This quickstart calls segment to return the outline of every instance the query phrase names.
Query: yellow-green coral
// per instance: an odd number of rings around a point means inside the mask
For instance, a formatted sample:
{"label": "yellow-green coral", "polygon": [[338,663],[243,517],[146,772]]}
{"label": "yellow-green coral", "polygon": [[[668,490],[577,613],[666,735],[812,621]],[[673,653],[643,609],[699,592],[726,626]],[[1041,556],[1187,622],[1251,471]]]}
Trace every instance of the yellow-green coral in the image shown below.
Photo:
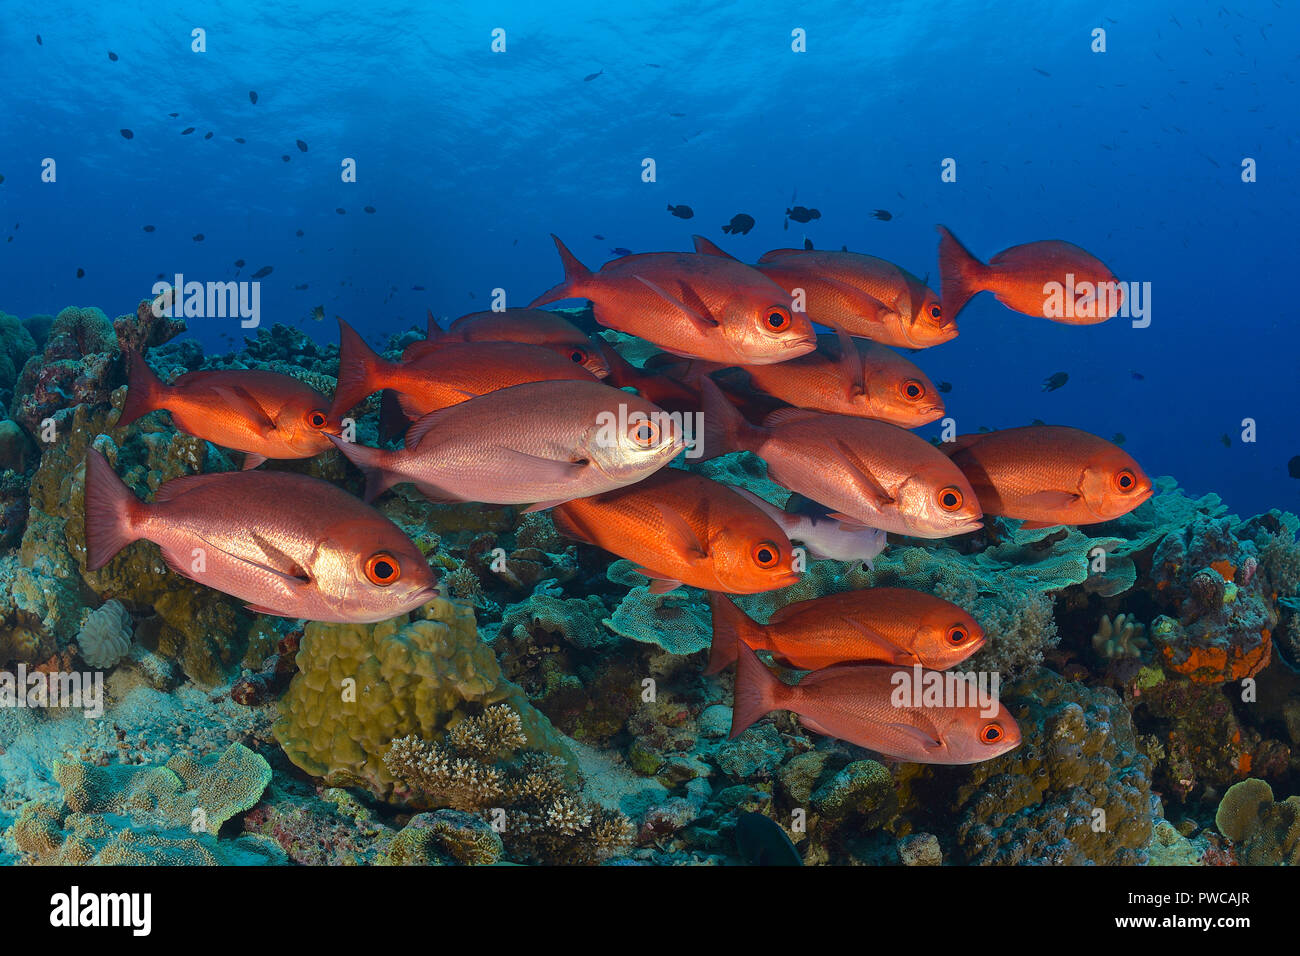
{"label": "yellow-green coral", "polygon": [[479,641],[472,608],[439,598],[415,612],[416,620],[397,619],[370,625],[308,623],[297,657],[299,671],[281,700],[273,732],[288,756],[301,769],[333,786],[361,786],[383,799],[402,802],[407,796],[384,764],[383,757],[393,740],[413,734],[422,739],[436,739],[447,729],[492,704],[507,703],[518,713],[529,746],[573,761],[572,756],[547,719],[529,704],[521,689],[504,678],[491,648]]}
{"label": "yellow-green coral", "polygon": [[1275,803],[1272,789],[1264,780],[1248,778],[1231,786],[1224,795],[1216,812],[1215,826],[1238,847],[1239,862],[1248,865],[1300,865],[1300,795]]}

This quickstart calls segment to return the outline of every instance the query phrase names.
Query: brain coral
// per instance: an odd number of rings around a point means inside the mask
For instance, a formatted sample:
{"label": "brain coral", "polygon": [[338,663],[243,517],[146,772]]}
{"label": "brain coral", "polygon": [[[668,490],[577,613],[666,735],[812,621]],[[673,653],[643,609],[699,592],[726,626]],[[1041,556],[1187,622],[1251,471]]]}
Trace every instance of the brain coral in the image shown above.
{"label": "brain coral", "polygon": [[124,606],[118,600],[111,600],[89,615],[78,633],[77,641],[83,660],[92,667],[105,670],[114,667],[129,651],[133,635],[132,619]]}
{"label": "brain coral", "polygon": [[490,648],[479,641],[473,611],[468,607],[439,598],[420,609],[408,624],[400,618],[371,625],[308,624],[296,658],[299,670],[281,700],[273,731],[291,762],[331,786],[361,786],[382,799],[401,803],[409,797],[382,760],[393,740],[410,735],[434,741],[455,724],[492,704],[507,703],[519,714],[529,747],[573,761],[573,757],[546,718],[528,703],[521,689],[504,678]]}
{"label": "brain coral", "polygon": [[1042,668],[1003,691],[1002,700],[1018,720],[1025,740],[1021,746],[1000,758],[973,766],[956,795],[958,850],[969,862],[982,864],[1039,863],[1062,864],[1130,864],[1143,862],[1143,849],[1151,835],[1150,760],[1138,750],[1129,714],[1113,691],[1105,688],[1091,689]]}

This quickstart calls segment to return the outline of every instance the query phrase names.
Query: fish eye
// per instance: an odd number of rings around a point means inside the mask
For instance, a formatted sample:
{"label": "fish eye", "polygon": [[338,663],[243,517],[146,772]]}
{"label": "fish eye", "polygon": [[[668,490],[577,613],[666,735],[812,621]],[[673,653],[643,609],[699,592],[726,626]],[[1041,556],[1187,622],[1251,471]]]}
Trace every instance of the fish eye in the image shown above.
{"label": "fish eye", "polygon": [[763,541],[755,545],[752,553],[755,563],[762,569],[772,569],[778,564],[780,556],[779,548],[773,542]]}
{"label": "fish eye", "polygon": [[365,577],[374,585],[385,587],[395,583],[401,576],[400,566],[395,558],[387,552],[377,552],[368,558],[364,566]]}
{"label": "fish eye", "polygon": [[948,512],[955,512],[961,508],[964,502],[964,497],[961,491],[955,487],[950,486],[940,490],[937,496],[937,500],[941,509]]}
{"label": "fish eye", "polygon": [[1122,493],[1127,493],[1133,491],[1137,486],[1137,479],[1135,474],[1129,469],[1123,469],[1116,474],[1113,479],[1116,489]]}
{"label": "fish eye", "polygon": [[980,741],[986,744],[993,744],[1002,740],[1004,736],[1004,732],[1000,725],[996,723],[989,723],[982,728],[979,735]]}
{"label": "fish eye", "polygon": [[942,316],[942,310],[940,304],[932,304],[930,310],[930,314],[933,319],[940,319]]}
{"label": "fish eye", "polygon": [[569,357],[571,361],[577,364],[584,364],[588,359],[588,354],[584,349],[578,348],[574,348],[569,353]]}
{"label": "fish eye", "polygon": [[630,422],[629,435],[634,443],[643,448],[652,448],[659,439],[660,430],[657,424],[648,419]]}
{"label": "fish eye", "polygon": [[925,388],[921,383],[915,380],[910,379],[904,381],[900,387],[903,394],[907,399],[915,401],[921,399],[925,394]]}
{"label": "fish eye", "polygon": [[789,328],[792,323],[790,312],[783,307],[779,306],[775,306],[770,309],[766,318],[766,322],[769,329],[778,332],[784,331]]}
{"label": "fish eye", "polygon": [[970,634],[966,627],[960,624],[949,627],[946,637],[950,645],[954,647],[959,647],[969,639]]}
{"label": "fish eye", "polygon": [[327,415],[323,410],[312,410],[307,413],[306,420],[310,427],[317,429],[324,428],[328,421]]}

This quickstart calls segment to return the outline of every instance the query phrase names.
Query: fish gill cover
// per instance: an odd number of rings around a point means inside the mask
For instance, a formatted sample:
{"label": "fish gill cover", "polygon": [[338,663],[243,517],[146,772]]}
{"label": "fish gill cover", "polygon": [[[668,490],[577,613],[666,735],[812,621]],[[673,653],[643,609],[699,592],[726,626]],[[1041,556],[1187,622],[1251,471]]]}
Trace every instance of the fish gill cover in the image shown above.
{"label": "fish gill cover", "polygon": [[1294,270],[1294,10],[1275,2],[1095,8],[1092,4],[633,4],[357,5],[118,7],[53,1],[5,16],[0,75],[10,96],[0,126],[0,781],[0,863],[596,864],[1300,863],[1300,564],[1295,369],[1300,337],[1283,277]]}

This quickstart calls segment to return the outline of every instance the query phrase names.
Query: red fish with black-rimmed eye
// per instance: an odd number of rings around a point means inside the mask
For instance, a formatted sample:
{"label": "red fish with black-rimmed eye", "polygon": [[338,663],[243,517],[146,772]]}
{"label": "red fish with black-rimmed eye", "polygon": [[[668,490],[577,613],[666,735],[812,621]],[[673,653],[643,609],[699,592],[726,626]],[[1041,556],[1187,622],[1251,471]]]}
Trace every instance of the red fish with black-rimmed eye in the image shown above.
{"label": "red fish with black-rimmed eye", "polygon": [[427,339],[410,344],[403,352],[403,362],[418,359],[446,345],[462,343],[512,342],[546,348],[585,369],[597,378],[603,379],[609,371],[598,351],[592,348],[584,332],[563,316],[547,310],[527,308],[509,308],[499,311],[482,311],[467,314],[454,320],[447,329],[441,329],[430,310],[428,314]]}
{"label": "red fish with black-rimmed eye", "polygon": [[800,577],[793,569],[793,548],[788,538],[771,518],[720,483],[683,470],[667,468],[634,485],[561,504],[551,514],[559,532],[597,546],[635,563],[638,571],[653,580],[649,590],[659,594],[683,585],[733,593],[759,593],[795,584]]}
{"label": "red fish with black-rimmed eye", "polygon": [[594,273],[577,260],[558,238],[552,235],[564,265],[565,280],[532,302],[533,307],[568,298],[586,298],[592,300],[594,317],[601,325],[642,338],[674,354],[733,364],[764,364],[783,361],[812,351],[816,343],[809,317],[793,311],[793,300],[787,291],[755,270],[735,260],[716,256],[674,252],[636,254],[613,259]]}
{"label": "red fish with black-rimmed eye", "polygon": [[1152,482],[1135,460],[1117,445],[1082,430],[1063,426],[1028,426],[957,437],[956,441],[938,446],[966,476],[986,513],[1025,521],[1025,528],[1097,523],[1124,516],[1147,500],[1153,492]]}
{"label": "red fish with black-rimmed eye", "polygon": [[147,540],[159,546],[167,566],[175,573],[245,601],[253,612],[325,622],[372,623],[404,614],[438,596],[437,579],[424,556],[392,521],[336,486],[305,475],[273,471],[227,472],[178,477],[160,485],[151,504],[137,499],[98,451],[91,450],[86,457],[84,507],[87,569],[99,570],[132,541]]}
{"label": "red fish with black-rimmed eye", "polygon": [[992,257],[987,264],[980,262],[944,226],[937,226],[940,235],[939,256],[944,312],[954,318],[975,294],[989,290],[1004,306],[1024,314],[1072,325],[1089,325],[1104,322],[1118,312],[1123,302],[1124,288],[1105,264],[1082,248],[1062,240],[1042,240],[1011,247]]}
{"label": "red fish with black-rimmed eye", "polygon": [[179,429],[217,445],[245,452],[244,469],[254,468],[267,459],[297,459],[313,457],[331,447],[328,435],[341,433],[339,419],[329,413],[330,401],[310,386],[290,376],[264,370],[206,370],[183,373],[170,386],[162,382],[137,352],[128,352],[129,381],[127,396],[115,427],[123,427],[155,409],[166,409]]}
{"label": "red fish with black-rimmed eye", "polygon": [[787,605],[772,614],[767,624],[758,624],[727,598],[713,596],[713,642],[707,673],[719,671],[735,660],[740,643],[754,650],[767,650],[787,666],[803,670],[814,670],[850,662],[919,666],[944,671],[969,657],[984,644],[984,631],[968,612],[946,600],[912,589],[880,587],[836,593]]}

